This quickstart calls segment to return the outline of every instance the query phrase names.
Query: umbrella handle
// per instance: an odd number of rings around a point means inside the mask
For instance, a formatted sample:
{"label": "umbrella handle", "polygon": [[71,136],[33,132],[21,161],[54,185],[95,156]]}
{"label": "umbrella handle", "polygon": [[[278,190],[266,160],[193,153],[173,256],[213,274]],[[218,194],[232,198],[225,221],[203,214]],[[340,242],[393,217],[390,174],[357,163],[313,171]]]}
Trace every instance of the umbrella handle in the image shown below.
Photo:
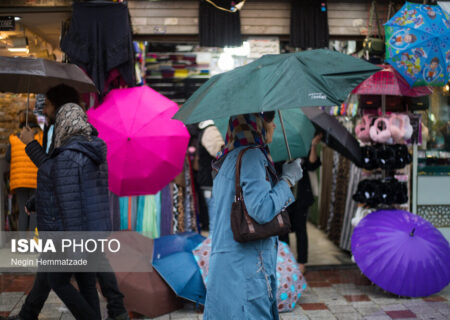
{"label": "umbrella handle", "polygon": [[28,121],[29,107],[30,91],[30,80],[28,77],[28,90],[27,101],[26,118],[26,127],[28,127]]}
{"label": "umbrella handle", "polygon": [[283,120],[281,111],[279,110],[278,109],[278,114],[280,119],[281,127],[282,129],[285,142],[288,154],[289,160],[290,162],[292,159],[292,157],[289,146],[285,129]]}

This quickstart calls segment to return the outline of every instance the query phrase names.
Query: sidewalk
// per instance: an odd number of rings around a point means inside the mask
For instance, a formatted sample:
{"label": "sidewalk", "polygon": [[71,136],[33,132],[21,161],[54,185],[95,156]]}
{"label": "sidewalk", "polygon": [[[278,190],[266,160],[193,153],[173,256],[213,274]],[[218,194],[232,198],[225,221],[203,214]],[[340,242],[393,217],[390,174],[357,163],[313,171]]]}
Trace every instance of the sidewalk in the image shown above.
{"label": "sidewalk", "polygon": [[[422,299],[401,298],[385,292],[372,284],[361,273],[356,267],[351,269],[335,270],[322,270],[308,271],[306,277],[309,286],[302,297],[293,312],[280,314],[280,320],[328,320],[332,319],[347,320],[361,319],[374,320],[407,319],[444,320],[450,319],[450,286],[434,296]],[[10,274],[8,275],[0,275],[0,315],[4,316],[17,314],[25,298],[25,294],[30,290],[33,282],[33,275],[24,275]],[[53,292],[49,298],[39,319],[46,320],[70,320],[74,319]],[[177,319],[194,320],[202,320],[202,314],[194,308],[192,304],[186,304],[183,309],[157,318],[159,320],[173,320]],[[102,309],[105,312],[105,304],[103,300]],[[135,316],[134,319],[149,319]]]}

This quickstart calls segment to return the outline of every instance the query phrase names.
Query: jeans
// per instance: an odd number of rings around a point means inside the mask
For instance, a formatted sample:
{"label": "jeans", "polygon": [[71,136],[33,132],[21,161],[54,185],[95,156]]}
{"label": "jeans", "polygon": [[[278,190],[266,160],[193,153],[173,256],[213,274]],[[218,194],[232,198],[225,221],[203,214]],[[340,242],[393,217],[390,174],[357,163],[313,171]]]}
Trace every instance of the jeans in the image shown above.
{"label": "jeans", "polygon": [[209,226],[209,234],[211,235],[213,231],[214,223],[214,214],[213,205],[212,192],[212,188],[210,187],[202,187],[202,190],[204,198],[208,208]]}
{"label": "jeans", "polygon": [[[48,282],[51,287],[77,320],[100,320],[101,318],[99,299],[96,287],[96,273],[71,273],[69,272],[65,273],[59,272],[57,273],[48,273]],[[76,290],[74,286],[70,282],[72,275],[74,275],[78,284],[80,291]]]}

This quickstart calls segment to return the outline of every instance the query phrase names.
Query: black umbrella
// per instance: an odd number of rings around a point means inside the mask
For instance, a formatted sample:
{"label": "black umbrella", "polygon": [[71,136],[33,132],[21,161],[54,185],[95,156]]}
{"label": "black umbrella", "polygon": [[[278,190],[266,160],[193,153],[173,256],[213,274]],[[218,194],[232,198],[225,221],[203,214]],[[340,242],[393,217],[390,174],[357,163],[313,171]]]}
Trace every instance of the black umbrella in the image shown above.
{"label": "black umbrella", "polygon": [[92,92],[98,92],[91,79],[77,66],[73,64],[62,63],[44,59],[34,58],[10,57],[0,56],[0,91],[4,92],[25,93],[45,93],[51,88],[60,84],[65,84],[74,88],[81,93]]}
{"label": "black umbrella", "polygon": [[34,58],[12,57],[0,56],[0,91],[4,92],[23,93],[28,93],[27,112],[26,121],[28,125],[29,93],[45,93],[51,88],[61,84],[65,84],[74,88],[81,93],[94,92],[98,92],[91,79],[77,66],[73,64],[62,63],[44,59]]}
{"label": "black umbrella", "polygon": [[362,156],[360,147],[358,142],[351,134],[336,118],[317,108],[302,108],[303,113],[305,114],[318,129],[324,132],[322,140],[331,148],[335,150],[353,162],[359,167],[362,165]]}

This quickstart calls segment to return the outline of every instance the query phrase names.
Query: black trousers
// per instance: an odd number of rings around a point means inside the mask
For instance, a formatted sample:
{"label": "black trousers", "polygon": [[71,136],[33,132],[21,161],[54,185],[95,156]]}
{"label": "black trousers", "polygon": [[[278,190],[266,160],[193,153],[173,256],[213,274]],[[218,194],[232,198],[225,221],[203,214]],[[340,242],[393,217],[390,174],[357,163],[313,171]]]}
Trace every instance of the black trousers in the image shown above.
{"label": "black trousers", "polygon": [[[33,286],[24,303],[19,314],[20,318],[24,320],[38,320],[38,316],[44,305],[51,290],[48,280],[48,273],[44,272],[38,272],[36,275]],[[124,306],[123,300],[124,296],[119,290],[116,278],[113,272],[96,273],[103,296],[107,299],[107,304],[108,316],[112,318],[116,317],[127,312]]]}
{"label": "black trousers", "polygon": [[124,296],[119,290],[117,280],[114,272],[97,272],[97,279],[100,285],[101,290],[102,294],[107,300],[107,308],[109,317],[114,318],[127,312],[124,306],[123,300]]}
{"label": "black trousers", "polygon": [[48,273],[44,272],[37,272],[32,289],[28,295],[20,311],[19,315],[21,319],[26,320],[38,320],[39,314],[45,303],[47,299],[51,289],[48,283]]}
{"label": "black trousers", "polygon": [[[77,320],[100,320],[101,316],[99,300],[96,285],[96,274],[86,272],[84,273],[57,272],[53,273],[48,273],[48,283],[51,287]],[[74,275],[79,287],[79,291],[73,286],[70,281],[73,274]]]}
{"label": "black trousers", "polygon": [[[306,225],[307,225],[308,208],[303,208],[300,210],[295,210],[289,211],[290,216],[292,225],[292,228],[296,235],[297,253],[297,262],[303,264],[307,263],[308,257],[308,238]],[[280,240],[289,244],[289,234],[287,234],[279,237]]]}
{"label": "black trousers", "polygon": [[25,210],[25,206],[28,199],[32,197],[36,190],[31,188],[19,188],[15,189],[17,201],[19,212],[18,227],[18,231],[34,231],[36,227],[37,223],[36,214],[32,212],[29,217]]}

